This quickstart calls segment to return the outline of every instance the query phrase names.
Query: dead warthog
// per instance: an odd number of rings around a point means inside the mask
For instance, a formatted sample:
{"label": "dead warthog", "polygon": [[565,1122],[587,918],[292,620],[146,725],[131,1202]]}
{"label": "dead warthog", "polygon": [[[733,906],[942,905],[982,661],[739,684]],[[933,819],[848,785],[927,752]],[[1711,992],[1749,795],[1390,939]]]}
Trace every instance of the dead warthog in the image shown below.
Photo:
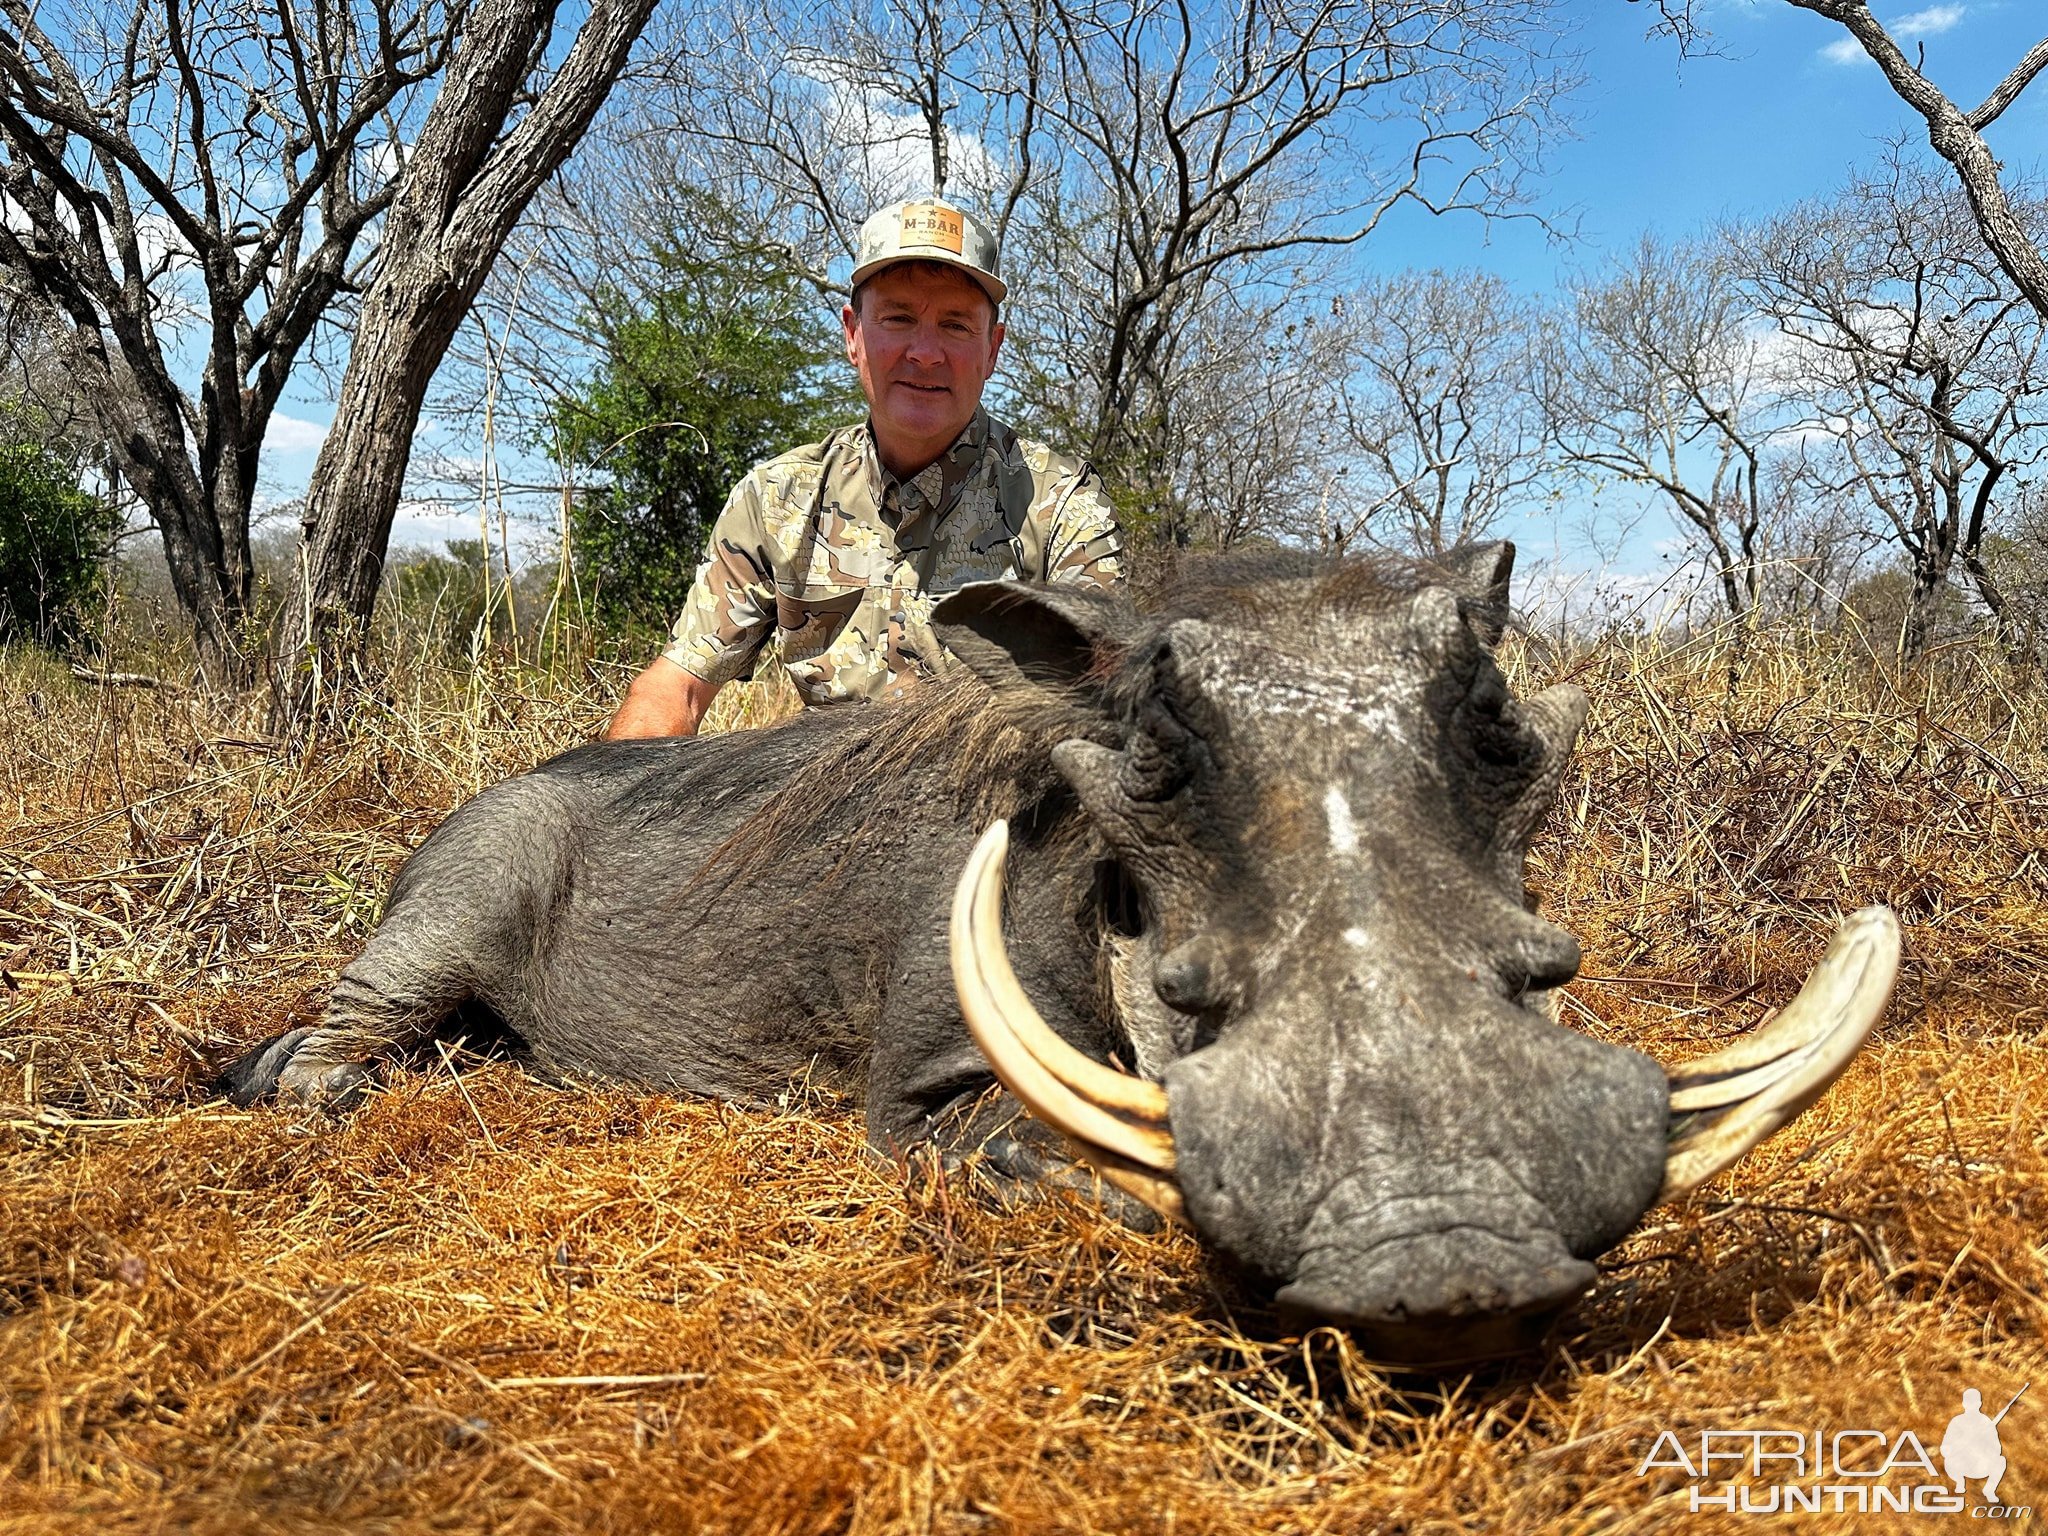
{"label": "dead warthog", "polygon": [[762,1094],[807,1071],[863,1090],[872,1142],[977,1147],[1009,1179],[1074,1177],[1055,1129],[1112,1182],[1194,1231],[1305,1315],[1356,1327],[1384,1358],[1449,1361],[1517,1349],[1595,1278],[1592,1263],[1653,1205],[1724,1167],[1812,1101],[1858,1049],[1889,993],[1899,956],[1896,922],[1879,908],[1851,917],[1800,997],[1751,1037],[1679,1071],[1554,1023],[1540,997],[1575,974],[1578,944],[1525,905],[1525,851],[1554,799],[1586,700],[1568,685],[1517,700],[1490,655],[1506,617],[1511,550],[1503,544],[1412,569],[1279,556],[1200,568],[1149,608],[1081,588],[978,583],[937,606],[941,638],[964,665],[901,707],[812,713],[760,733],[584,745],[459,807],[398,875],[382,926],[337,982],[324,1022],[253,1050],[230,1070],[236,1093],[343,1105],[364,1088],[378,1055],[416,1043],[465,1005],[488,1008],[546,1068],[724,1097]]}

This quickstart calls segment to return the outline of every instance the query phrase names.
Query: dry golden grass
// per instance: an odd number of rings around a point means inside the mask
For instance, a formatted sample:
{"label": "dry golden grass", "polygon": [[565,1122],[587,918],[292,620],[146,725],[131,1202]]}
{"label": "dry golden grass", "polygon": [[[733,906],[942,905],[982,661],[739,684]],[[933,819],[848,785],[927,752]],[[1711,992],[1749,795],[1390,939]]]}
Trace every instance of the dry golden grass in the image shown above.
{"label": "dry golden grass", "polygon": [[[1736,1173],[1648,1219],[1541,1355],[1446,1381],[1377,1372],[1328,1330],[1299,1339],[1204,1268],[1192,1241],[1112,1228],[1070,1199],[998,1215],[928,1172],[870,1162],[849,1107],[807,1098],[755,1109],[548,1088],[501,1064],[413,1072],[338,1129],[208,1102],[205,1073],[229,1048],[313,1015],[403,857],[461,797],[592,732],[621,680],[588,667],[412,674],[357,712],[352,743],[297,763],[182,694],[87,689],[23,655],[0,659],[7,741],[0,863],[0,1531],[1555,1532],[1691,1527],[1683,1477],[1635,1471],[1661,1428],[1911,1429],[1932,1447],[1967,1385],[1993,1407],[2035,1382],[2004,1427],[2011,1501],[2048,1505],[2048,1098],[2048,870],[2043,869],[2044,701],[1969,647],[1902,675],[1851,648],[1757,636],[1733,685],[1725,636],[1674,651],[1612,643],[1570,656],[1518,652],[1523,687],[1570,675],[1594,693],[1595,715],[1535,872],[1551,910],[1586,941],[1568,1019],[1672,1058],[1705,1049],[1790,995],[1841,909],[1887,900],[1908,924],[1910,964],[1883,1036],[1820,1106]],[[1881,1528],[1899,1516],[1805,1515],[1807,1530]]]}

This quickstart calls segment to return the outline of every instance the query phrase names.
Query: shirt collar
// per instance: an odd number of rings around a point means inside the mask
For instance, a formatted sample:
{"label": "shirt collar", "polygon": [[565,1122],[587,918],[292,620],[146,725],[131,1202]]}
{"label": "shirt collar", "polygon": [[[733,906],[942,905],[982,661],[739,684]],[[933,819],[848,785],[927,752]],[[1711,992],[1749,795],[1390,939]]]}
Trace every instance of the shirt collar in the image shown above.
{"label": "shirt collar", "polygon": [[886,470],[880,461],[871,416],[861,424],[861,448],[868,484],[878,508],[896,507],[910,520],[934,510],[942,514],[950,509],[984,455],[989,439],[989,421],[985,408],[978,407],[960,434],[934,463],[905,482]]}

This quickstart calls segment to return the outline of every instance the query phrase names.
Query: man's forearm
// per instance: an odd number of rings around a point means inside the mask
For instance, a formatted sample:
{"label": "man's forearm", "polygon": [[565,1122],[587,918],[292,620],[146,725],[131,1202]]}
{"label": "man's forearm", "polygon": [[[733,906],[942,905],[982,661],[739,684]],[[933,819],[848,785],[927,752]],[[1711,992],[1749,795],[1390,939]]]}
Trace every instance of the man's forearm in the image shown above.
{"label": "man's forearm", "polygon": [[607,740],[694,735],[721,685],[703,680],[662,656],[657,658],[633,682],[604,734]]}

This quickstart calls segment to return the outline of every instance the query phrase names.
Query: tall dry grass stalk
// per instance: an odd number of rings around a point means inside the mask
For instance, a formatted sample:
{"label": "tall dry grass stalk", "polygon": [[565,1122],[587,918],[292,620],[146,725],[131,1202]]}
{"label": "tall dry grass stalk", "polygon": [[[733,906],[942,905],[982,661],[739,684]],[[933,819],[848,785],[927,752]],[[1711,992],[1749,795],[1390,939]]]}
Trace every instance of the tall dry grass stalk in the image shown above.
{"label": "tall dry grass stalk", "polygon": [[[87,688],[31,655],[0,658],[0,711],[9,720],[0,829],[0,1530],[256,1531],[1243,1532],[1686,1530],[1682,1476],[1636,1470],[1662,1428],[1909,1428],[1933,1446],[1966,1385],[1994,1404],[2036,1382],[2006,1426],[2008,1497],[2048,1505],[2048,1302],[2048,979],[2042,698],[1969,646],[1905,673],[1845,643],[1755,634],[1731,680],[1730,636],[1513,652],[1522,687],[1571,676],[1596,710],[1534,872],[1547,906],[1587,947],[1565,1016],[1587,1031],[1677,1058],[1728,1037],[1790,994],[1841,909],[1887,900],[1907,922],[1911,960],[1883,1035],[1820,1106],[1732,1175],[1647,1220],[1541,1355],[1442,1382],[1374,1370],[1334,1331],[1293,1338],[1178,1237],[1129,1234],[1069,1198],[999,1215],[929,1173],[865,1158],[855,1112],[814,1095],[751,1108],[545,1087],[507,1066],[452,1060],[410,1074],[341,1126],[225,1109],[203,1085],[229,1048],[313,1016],[405,855],[463,796],[595,732],[626,673],[570,646],[547,667],[438,665],[425,647],[355,702],[347,742],[297,761],[187,694]],[[727,725],[785,710],[765,689],[720,704]],[[1883,1528],[1884,1516],[1803,1516],[1810,1530]]]}

